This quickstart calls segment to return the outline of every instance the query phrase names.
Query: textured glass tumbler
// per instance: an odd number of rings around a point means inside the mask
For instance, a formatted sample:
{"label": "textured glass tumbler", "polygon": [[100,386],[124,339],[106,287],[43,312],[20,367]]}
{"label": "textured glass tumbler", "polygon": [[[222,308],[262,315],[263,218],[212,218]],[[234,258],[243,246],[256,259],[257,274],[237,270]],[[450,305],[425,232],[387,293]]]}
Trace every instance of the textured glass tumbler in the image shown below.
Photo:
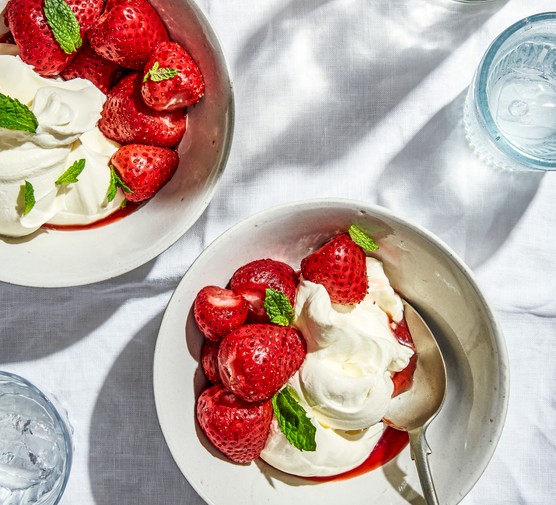
{"label": "textured glass tumbler", "polygon": [[71,430],[64,411],[55,407],[54,403],[32,384],[17,375],[0,371],[0,505],[57,505],[64,491],[70,472],[73,453]]}
{"label": "textured glass tumbler", "polygon": [[528,17],[509,27],[497,37],[488,49],[479,65],[468,91],[464,113],[464,124],[467,139],[472,148],[483,161],[499,168],[514,170],[530,170],[545,171],[556,170],[556,11]]}

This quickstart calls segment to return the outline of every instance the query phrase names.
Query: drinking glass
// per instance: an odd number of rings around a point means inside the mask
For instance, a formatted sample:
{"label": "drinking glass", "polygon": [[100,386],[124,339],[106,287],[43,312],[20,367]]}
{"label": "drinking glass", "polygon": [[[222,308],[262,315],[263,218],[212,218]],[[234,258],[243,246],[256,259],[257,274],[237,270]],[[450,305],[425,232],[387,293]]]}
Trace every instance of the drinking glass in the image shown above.
{"label": "drinking glass", "polygon": [[56,505],[64,492],[71,468],[73,449],[70,426],[65,411],[55,406],[56,399],[48,397],[27,380],[12,373],[0,371],[0,503],[4,505]]}
{"label": "drinking glass", "polygon": [[502,32],[489,47],[481,61],[469,88],[464,109],[464,123],[467,140],[477,155],[488,164],[502,169],[547,171],[556,170],[556,12],[547,12],[534,15],[519,21]]}

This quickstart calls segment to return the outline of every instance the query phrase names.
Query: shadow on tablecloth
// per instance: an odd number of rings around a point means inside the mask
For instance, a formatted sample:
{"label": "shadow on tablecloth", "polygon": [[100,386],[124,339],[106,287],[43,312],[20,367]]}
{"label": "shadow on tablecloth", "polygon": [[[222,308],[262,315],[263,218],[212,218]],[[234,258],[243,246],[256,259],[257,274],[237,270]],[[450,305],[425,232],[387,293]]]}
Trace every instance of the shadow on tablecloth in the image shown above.
{"label": "shadow on tablecloth", "polygon": [[387,166],[377,183],[377,203],[389,208],[423,226],[445,241],[471,268],[477,268],[489,259],[505,242],[535,196],[543,177],[544,173],[503,171],[487,167],[475,156],[466,143],[462,121],[463,107],[466,90],[451,103],[441,109]]}

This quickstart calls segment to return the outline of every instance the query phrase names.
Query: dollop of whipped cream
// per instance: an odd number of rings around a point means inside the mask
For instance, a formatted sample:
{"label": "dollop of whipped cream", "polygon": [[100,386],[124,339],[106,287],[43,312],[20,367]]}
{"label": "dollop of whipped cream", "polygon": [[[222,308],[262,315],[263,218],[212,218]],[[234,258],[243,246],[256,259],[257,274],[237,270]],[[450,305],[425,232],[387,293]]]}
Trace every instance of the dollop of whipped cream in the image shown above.
{"label": "dollop of whipped cream", "polygon": [[321,285],[302,279],[297,291],[294,324],[303,334],[307,342],[307,356],[302,366],[288,382],[316,428],[317,451],[300,451],[286,440],[275,420],[261,457],[268,463],[285,472],[302,476],[324,476],[335,475],[356,467],[368,457],[383,432],[382,419],[387,410],[394,388],[391,373],[403,370],[409,362],[414,350],[399,343],[390,327],[391,321],[399,322],[403,317],[403,305],[400,298],[391,287],[380,260],[367,257],[368,293],[362,303],[352,306],[333,305],[325,288]]}
{"label": "dollop of whipped cream", "polygon": [[[119,209],[124,199],[121,191],[110,203],[105,199],[110,181],[109,161],[119,145],[105,138],[96,127],[106,96],[87,79],[75,79],[67,81],[42,78],[17,56],[0,55],[0,92],[27,105],[37,118],[39,127],[35,133],[0,128],[0,234],[15,237],[31,234],[46,223],[67,225],[72,224],[89,224],[105,217]],[[56,185],[56,180],[78,159],[85,159],[85,167],[78,178],[78,182],[67,185]],[[35,206],[24,216],[24,181],[30,182],[34,190]]]}

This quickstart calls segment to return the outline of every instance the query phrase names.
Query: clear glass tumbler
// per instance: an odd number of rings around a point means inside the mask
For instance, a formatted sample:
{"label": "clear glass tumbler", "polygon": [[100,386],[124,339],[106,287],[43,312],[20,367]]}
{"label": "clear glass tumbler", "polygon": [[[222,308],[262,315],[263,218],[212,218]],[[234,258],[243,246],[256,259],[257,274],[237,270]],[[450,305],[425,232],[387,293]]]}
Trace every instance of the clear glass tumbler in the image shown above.
{"label": "clear glass tumbler", "polygon": [[488,164],[504,169],[545,171],[556,170],[556,11],[530,16],[509,27],[496,38],[485,53],[468,90],[464,113],[464,126],[469,143],[478,156]]}
{"label": "clear glass tumbler", "polygon": [[12,373],[0,371],[0,505],[57,505],[63,493],[70,474],[73,452],[71,429],[64,411],[55,407],[53,401],[27,380]]}

